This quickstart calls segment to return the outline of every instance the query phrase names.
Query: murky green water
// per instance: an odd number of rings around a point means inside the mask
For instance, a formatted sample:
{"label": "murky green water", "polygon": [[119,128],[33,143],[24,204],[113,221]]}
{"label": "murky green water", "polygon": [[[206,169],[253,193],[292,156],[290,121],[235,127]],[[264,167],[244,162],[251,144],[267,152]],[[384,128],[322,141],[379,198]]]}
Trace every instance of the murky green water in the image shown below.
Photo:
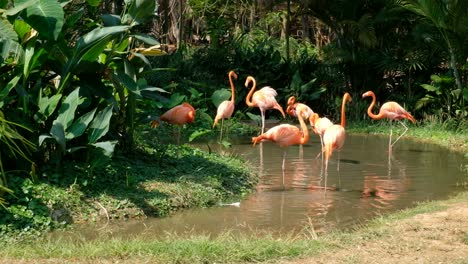
{"label": "murky green water", "polygon": [[227,149],[221,147],[217,150],[240,156],[249,161],[259,171],[261,179],[256,191],[236,206],[220,206],[212,208],[188,210],[166,218],[152,218],[144,220],[112,223],[105,226],[101,224],[94,227],[88,226],[79,231],[81,236],[90,237],[103,234],[121,236],[144,236],[155,237],[166,232],[182,234],[193,233],[215,234],[228,230],[235,232],[268,231],[281,233],[294,231],[299,232],[307,228],[322,232],[337,228],[342,229],[355,227],[373,217],[409,207],[420,201],[443,199],[466,188],[467,178],[460,168],[466,161],[463,156],[434,145],[401,139],[394,148],[390,156],[388,152],[388,138],[376,136],[356,136],[348,135],[345,145],[340,154],[334,153],[325,172],[320,155],[320,143],[318,137],[313,136],[307,145],[290,147],[287,151],[284,175],[281,168],[283,155],[283,150],[273,143],[265,142],[253,148],[248,139]]}

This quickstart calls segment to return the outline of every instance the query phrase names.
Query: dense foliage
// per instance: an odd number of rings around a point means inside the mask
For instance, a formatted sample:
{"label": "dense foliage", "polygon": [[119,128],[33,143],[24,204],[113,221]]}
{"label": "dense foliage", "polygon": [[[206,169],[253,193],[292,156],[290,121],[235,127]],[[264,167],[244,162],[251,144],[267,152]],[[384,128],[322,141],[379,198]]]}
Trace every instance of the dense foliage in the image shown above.
{"label": "dense foliage", "polygon": [[[34,0],[14,1],[0,0],[0,141],[3,146],[0,150],[0,205],[11,208],[22,197],[10,187],[29,178],[33,185],[50,180],[47,175],[53,175],[65,183],[75,178],[64,169],[69,162],[82,162],[83,168],[89,172],[106,165],[113,155],[129,153],[135,150],[135,124],[148,122],[147,116],[156,114],[183,101],[188,101],[197,108],[197,121],[191,139],[212,133],[211,126],[217,103],[229,96],[227,78],[228,70],[235,70],[240,76],[235,83],[237,94],[235,118],[255,117],[247,112],[258,114],[257,110],[248,109],[243,101],[247,91],[243,82],[248,75],[254,76],[259,86],[271,85],[279,92],[278,101],[284,105],[290,94],[309,105],[317,112],[337,120],[339,101],[345,90],[357,98],[367,90],[375,90],[380,102],[395,100],[406,106],[420,120],[450,122],[450,129],[466,129],[468,112],[467,62],[468,52],[468,0],[346,1],[258,1],[172,0],[76,1]],[[355,99],[349,119],[364,119],[368,102]],[[36,207],[32,201],[28,206]]]}

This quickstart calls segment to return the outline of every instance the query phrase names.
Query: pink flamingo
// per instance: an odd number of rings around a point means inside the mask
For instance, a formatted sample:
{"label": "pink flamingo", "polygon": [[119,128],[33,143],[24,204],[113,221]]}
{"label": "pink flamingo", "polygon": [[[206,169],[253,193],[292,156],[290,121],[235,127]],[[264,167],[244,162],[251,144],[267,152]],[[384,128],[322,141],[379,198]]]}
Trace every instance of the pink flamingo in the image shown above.
{"label": "pink flamingo", "polygon": [[367,113],[372,119],[377,120],[384,118],[388,118],[391,124],[393,120],[397,120],[405,129],[403,133],[392,143],[392,127],[390,131],[389,148],[389,152],[394,144],[407,132],[408,128],[400,119],[408,119],[413,123],[417,123],[414,117],[401,106],[395,102],[387,102],[382,105],[377,115],[372,113],[372,110],[376,102],[376,97],[373,91],[367,91],[361,96],[364,98],[370,96],[372,97],[372,101],[367,111]]}
{"label": "pink flamingo", "polygon": [[322,153],[324,149],[323,136],[327,128],[331,127],[333,124],[328,118],[324,117],[320,118],[318,114],[314,113],[310,118],[309,121],[313,131],[315,134],[319,135],[321,141]]}
{"label": "pink flamingo", "polygon": [[256,81],[252,76],[248,76],[245,83],[245,85],[247,88],[252,81],[253,85],[246,98],[246,104],[250,107],[257,107],[261,110],[262,124],[262,128],[261,133],[264,134],[265,120],[265,111],[269,109],[278,109],[285,118],[285,114],[281,106],[276,102],[275,96],[277,96],[277,92],[272,88],[267,86],[259,90],[254,93],[256,86]]}
{"label": "pink flamingo", "polygon": [[235,91],[233,82],[232,78],[237,79],[237,75],[234,71],[230,71],[228,75],[231,89],[231,98],[232,99],[223,101],[218,107],[217,109],[217,113],[215,119],[214,118],[213,128],[216,126],[221,118],[220,142],[222,138],[223,123],[224,119],[227,119],[231,117],[234,111],[235,105]]}
{"label": "pink flamingo", "polygon": [[[334,150],[340,151],[345,142],[346,133],[345,132],[345,106],[348,101],[350,102],[352,99],[349,93],[345,93],[343,97],[341,109],[341,125],[335,124],[326,129],[323,135],[323,139],[324,147],[326,170],[328,166],[328,161],[331,156]],[[339,164],[337,169],[339,170]],[[339,163],[339,157],[338,160]]]}
{"label": "pink flamingo", "polygon": [[284,183],[285,160],[288,147],[292,145],[303,145],[307,143],[309,139],[309,134],[308,129],[303,119],[303,115],[302,111],[299,111],[297,117],[298,117],[301,129],[296,126],[288,124],[283,124],[275,126],[258,136],[252,138],[253,145],[255,146],[256,144],[265,140],[271,141],[283,148],[282,173],[283,171],[283,181]]}
{"label": "pink flamingo", "polygon": [[294,96],[292,96],[288,98],[288,105],[286,111],[287,114],[294,117],[298,117],[297,116],[298,109],[296,108],[301,108],[304,116],[302,117],[305,119],[309,119],[311,115],[315,114],[314,113],[312,109],[308,106],[304,104],[300,103],[296,103],[296,97]]}
{"label": "pink flamingo", "polygon": [[178,143],[180,138],[180,130],[183,125],[187,123],[194,123],[196,111],[193,106],[186,102],[172,108],[156,119],[151,122],[151,127],[156,128],[160,123],[162,121],[175,125],[179,126],[179,131],[177,139]]}

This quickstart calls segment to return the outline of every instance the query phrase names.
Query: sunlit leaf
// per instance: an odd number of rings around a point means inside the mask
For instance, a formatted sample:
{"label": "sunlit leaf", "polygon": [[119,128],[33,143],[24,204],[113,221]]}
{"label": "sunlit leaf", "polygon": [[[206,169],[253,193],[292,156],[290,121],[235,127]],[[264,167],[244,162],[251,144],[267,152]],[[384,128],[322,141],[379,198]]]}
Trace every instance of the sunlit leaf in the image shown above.
{"label": "sunlit leaf", "polygon": [[91,145],[101,149],[102,150],[104,155],[110,157],[113,155],[116,144],[117,146],[118,141],[107,141],[103,142],[99,142],[92,144]]}
{"label": "sunlit leaf", "polygon": [[57,120],[54,120],[53,124],[50,131],[50,135],[54,138],[60,147],[61,151],[65,151],[66,147],[66,143],[64,125]]}
{"label": "sunlit leaf", "polygon": [[[42,91],[41,89],[39,93],[38,104],[39,108],[38,113],[40,113],[40,116],[44,116],[46,118],[50,116],[55,110],[59,102],[62,97],[62,94],[56,94],[49,98],[50,97],[43,97],[42,95]],[[40,121],[44,121],[46,120],[42,120]]]}
{"label": "sunlit leaf", "polygon": [[195,131],[189,136],[189,142],[191,142],[197,138],[210,133],[213,131],[211,130],[206,129],[203,129]]}
{"label": "sunlit leaf", "polygon": [[14,3],[14,7],[6,10],[4,13],[4,14],[8,16],[12,16],[17,14],[27,8],[31,6],[35,5],[40,1],[38,0],[28,0],[26,1],[15,1]]}
{"label": "sunlit leaf", "polygon": [[131,27],[127,26],[113,26],[111,27],[97,28],[86,34],[77,41],[77,44],[76,48],[80,51],[89,48],[97,42],[110,35],[118,34],[122,33],[126,31]]}
{"label": "sunlit leaf", "polygon": [[156,1],[152,0],[132,0],[128,3],[129,7],[127,12],[122,19],[124,24],[128,24],[133,26],[142,24],[146,22],[155,15],[156,7]]}
{"label": "sunlit leaf", "polygon": [[0,17],[0,36],[2,36],[1,38],[9,39],[10,40],[14,41],[18,41],[18,36],[16,32],[14,31],[13,26],[9,21],[5,19]]}
{"label": "sunlit leaf", "polygon": [[153,37],[149,35],[145,34],[135,34],[130,36],[134,37],[136,39],[141,41],[145,43],[146,44],[153,46],[158,49],[160,49],[160,43]]}
{"label": "sunlit leaf", "polygon": [[29,6],[26,10],[27,15],[23,18],[44,37],[51,39],[57,39],[62,29],[64,22],[64,13],[63,9],[59,3],[55,0],[39,0],[36,4]]}
{"label": "sunlit leaf", "polygon": [[110,120],[112,116],[112,111],[113,107],[114,106],[110,105],[104,109],[99,112],[91,123],[89,127],[88,141],[92,144],[97,142],[100,138],[107,134],[108,130],[109,130]]}
{"label": "sunlit leaf", "polygon": [[76,109],[79,104],[79,89],[81,88],[76,88],[75,90],[68,95],[62,103],[62,104],[59,110],[59,114],[57,118],[57,121],[61,123],[63,126],[64,130],[65,130],[72,124],[75,114]]}
{"label": "sunlit leaf", "polygon": [[98,109],[94,108],[93,110],[85,114],[79,118],[74,121],[72,126],[66,132],[66,139],[68,140],[79,137],[80,136],[84,133],[89,124],[93,119],[96,111]]}

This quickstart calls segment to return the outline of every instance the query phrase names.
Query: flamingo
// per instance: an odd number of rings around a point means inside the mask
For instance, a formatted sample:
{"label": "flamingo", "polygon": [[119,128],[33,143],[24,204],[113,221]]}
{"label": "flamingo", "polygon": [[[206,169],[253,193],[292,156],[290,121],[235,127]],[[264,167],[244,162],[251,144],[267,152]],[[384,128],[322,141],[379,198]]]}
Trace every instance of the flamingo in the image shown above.
{"label": "flamingo", "polygon": [[[341,109],[341,125],[335,124],[331,126],[326,129],[323,135],[324,151],[325,153],[326,171],[328,166],[328,161],[331,156],[334,150],[340,151],[345,142],[346,133],[345,132],[345,107],[347,102],[352,100],[352,99],[349,93],[345,93],[343,97]],[[339,164],[338,169],[339,171]],[[339,163],[339,157],[338,160]]]}
{"label": "flamingo", "polygon": [[196,110],[193,106],[186,102],[174,107],[167,111],[162,115],[151,122],[151,127],[154,128],[158,127],[162,120],[163,121],[175,125],[179,126],[179,131],[177,140],[179,144],[180,130],[183,125],[187,123],[193,123],[195,119]]}
{"label": "flamingo", "polygon": [[332,126],[334,124],[328,118],[324,117],[320,118],[318,114],[314,113],[309,119],[310,124],[313,132],[318,135],[319,135],[321,142],[321,146],[322,150],[321,153],[323,154],[324,147],[323,138],[323,134],[325,133],[326,129]]}
{"label": "flamingo", "polygon": [[290,115],[290,116],[297,117],[297,108],[303,108],[303,112],[302,112],[304,116],[302,117],[305,119],[309,119],[311,115],[315,114],[314,113],[312,109],[308,106],[304,104],[300,103],[296,103],[296,97],[294,96],[292,96],[288,98],[288,105],[286,111],[286,113]]}
{"label": "flamingo", "polygon": [[245,87],[248,87],[252,81],[253,85],[246,98],[246,104],[250,107],[257,107],[261,110],[262,124],[262,128],[261,133],[264,134],[265,120],[265,111],[269,109],[278,109],[285,118],[285,114],[281,106],[277,102],[275,98],[277,92],[272,88],[268,86],[262,88],[254,93],[256,86],[256,81],[252,76],[248,76],[245,83]]}
{"label": "flamingo", "polygon": [[303,145],[307,143],[309,139],[309,134],[308,129],[303,119],[303,115],[302,111],[299,111],[297,117],[298,117],[301,129],[296,126],[288,124],[283,124],[275,126],[271,128],[267,131],[259,136],[252,138],[253,146],[262,141],[265,140],[271,141],[283,148],[282,173],[283,171],[283,181],[284,183],[285,160],[288,147],[292,145]]}
{"label": "flamingo", "polygon": [[235,105],[235,91],[233,82],[232,78],[236,79],[238,78],[237,74],[233,71],[230,71],[228,75],[231,89],[231,100],[226,100],[224,101],[220,104],[219,105],[217,109],[217,114],[214,120],[213,127],[214,128],[217,124],[220,119],[221,119],[221,123],[220,140],[221,142],[222,137],[223,123],[224,119],[227,119],[231,117],[234,111]]}
{"label": "flamingo", "polygon": [[366,91],[361,97],[364,98],[370,96],[372,97],[372,101],[367,111],[367,113],[372,119],[377,120],[384,118],[388,118],[391,124],[393,120],[397,120],[405,129],[403,133],[392,143],[392,128],[390,129],[389,150],[390,151],[394,144],[407,132],[408,128],[400,119],[408,119],[413,123],[417,123],[414,117],[401,106],[397,103],[392,101],[384,103],[381,107],[377,115],[372,113],[372,110],[376,102],[376,97],[373,91]]}

